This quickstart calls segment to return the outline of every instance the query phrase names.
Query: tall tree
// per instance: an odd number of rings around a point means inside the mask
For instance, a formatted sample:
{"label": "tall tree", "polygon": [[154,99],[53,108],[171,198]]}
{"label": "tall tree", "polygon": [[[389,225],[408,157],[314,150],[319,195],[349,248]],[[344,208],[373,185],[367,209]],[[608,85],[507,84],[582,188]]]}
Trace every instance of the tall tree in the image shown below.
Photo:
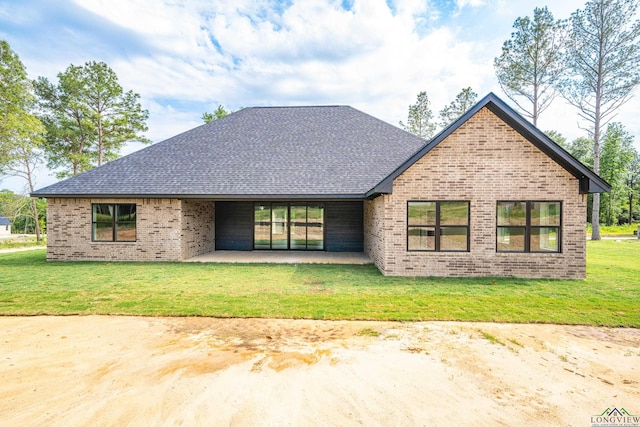
{"label": "tall tree", "polygon": [[56,175],[59,179],[80,173],[90,169],[95,155],[93,144],[95,133],[88,110],[78,101],[82,98],[81,87],[76,77],[71,75],[76,70],[68,70],[71,72],[58,74],[59,82],[55,84],[50,83],[47,79],[40,77],[34,83],[36,93],[39,99],[40,111],[39,117],[47,129],[46,140],[46,157],[49,169],[59,169]]}
{"label": "tall tree", "polygon": [[223,105],[219,105],[213,113],[207,112],[203,113],[201,117],[204,123],[208,123],[226,116],[232,112],[234,111],[229,112],[225,109]]}
{"label": "tall tree", "polygon": [[627,172],[626,182],[628,203],[628,223],[632,225],[634,217],[634,200],[636,203],[639,196],[640,198],[640,153],[636,150]]}
{"label": "tall tree", "polygon": [[[16,233],[33,234],[37,234],[37,230],[44,231],[46,228],[46,199],[33,199],[29,197],[13,193],[11,190],[0,190],[0,215],[4,216],[10,219],[12,224],[12,232]],[[33,206],[34,200],[37,206],[38,222],[34,221],[33,210]]]}
{"label": "tall tree", "polygon": [[569,144],[567,149],[570,154],[574,157],[593,170],[593,140],[589,138],[585,137],[579,137],[574,140]]}
{"label": "tall tree", "polygon": [[627,193],[626,182],[627,175],[635,154],[635,149],[633,146],[633,136],[628,132],[624,128],[621,123],[610,123],[604,135],[601,153],[600,175],[611,184],[612,188],[608,194],[603,195],[604,212],[602,212],[601,218],[608,226],[618,222],[618,218],[621,207],[620,205],[626,197]]}
{"label": "tall tree", "polygon": [[40,105],[42,112],[42,120],[47,129],[47,139],[46,152],[50,168],[64,168],[57,176],[74,175],[117,157],[120,149],[129,141],[150,142],[141,134],[147,130],[148,111],[143,109],[139,101],[140,96],[132,91],[124,91],[114,71],[104,62],[90,61],[81,66],[70,65],[65,72],[58,74],[58,81],[55,85],[42,76],[35,83],[36,92],[40,99]]}
{"label": "tall tree", "polygon": [[[593,140],[587,137],[578,137],[569,143],[566,148],[569,153],[592,170],[593,170]],[[593,198],[593,194],[587,194],[587,214],[585,219],[588,221],[592,214]]]}
{"label": "tall tree", "polygon": [[430,102],[426,92],[422,91],[417,95],[417,99],[415,104],[409,106],[407,123],[405,125],[401,120],[399,124],[407,131],[423,138],[427,139],[432,137],[436,129],[436,125],[433,121],[433,113],[430,107]]}
{"label": "tall tree", "polygon": [[440,127],[443,128],[447,126],[461,116],[475,104],[478,94],[473,91],[471,87],[467,87],[462,89],[457,95],[454,101],[453,101],[439,112],[440,119],[441,117]]}
{"label": "tall tree", "polygon": [[564,148],[567,151],[569,147],[566,141],[566,137],[559,132],[554,130],[549,130],[544,132],[547,136],[557,144]]}
{"label": "tall tree", "polygon": [[[640,80],[640,22],[636,17],[638,0],[593,0],[586,3],[584,10],[578,10],[572,14],[569,21],[566,60],[569,76],[561,81],[560,89],[564,98],[571,104],[578,108],[581,118],[587,121],[590,127],[588,131],[593,139],[593,171],[600,173],[600,141],[603,128],[613,117],[617,109],[630,99],[633,90]],[[593,198],[592,223],[592,240],[600,240],[600,194],[596,193]]]}
{"label": "tall tree", "polygon": [[[42,135],[44,128],[42,124],[31,112],[35,101],[31,83],[27,76],[26,70],[19,58],[6,41],[0,39],[0,175],[14,176],[25,179],[30,193],[35,190],[35,168],[41,160]],[[31,198],[31,209],[35,224],[36,241],[40,241],[39,215],[36,200]]]}
{"label": "tall tree", "polygon": [[503,43],[501,56],[494,58],[494,67],[499,84],[505,93],[536,126],[540,114],[550,105],[556,94],[554,83],[561,75],[563,71],[562,59],[564,42],[563,33],[563,24],[559,21],[555,21],[551,12],[546,7],[534,9],[533,18],[527,17],[518,17],[512,27],[516,30],[511,34],[511,38]]}

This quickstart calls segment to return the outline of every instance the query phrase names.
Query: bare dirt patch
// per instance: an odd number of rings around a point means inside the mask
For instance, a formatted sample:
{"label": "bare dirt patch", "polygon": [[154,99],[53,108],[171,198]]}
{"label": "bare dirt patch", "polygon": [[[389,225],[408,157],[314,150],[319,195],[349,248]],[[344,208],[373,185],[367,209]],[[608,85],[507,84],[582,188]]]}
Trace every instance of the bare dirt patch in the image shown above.
{"label": "bare dirt patch", "polygon": [[158,318],[88,316],[84,317],[2,317],[0,326],[0,425],[324,425],[591,425],[591,416],[613,407],[623,407],[632,414],[640,414],[640,330],[571,326],[436,322],[407,323],[248,319]]}

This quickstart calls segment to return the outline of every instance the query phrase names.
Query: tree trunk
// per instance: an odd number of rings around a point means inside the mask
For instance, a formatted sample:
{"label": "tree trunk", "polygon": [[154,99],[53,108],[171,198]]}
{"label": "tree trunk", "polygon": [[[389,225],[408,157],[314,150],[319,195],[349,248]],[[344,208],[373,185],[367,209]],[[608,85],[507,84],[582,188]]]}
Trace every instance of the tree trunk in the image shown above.
{"label": "tree trunk", "polygon": [[633,193],[630,193],[629,198],[629,221],[629,225],[632,225],[633,223],[633,207],[632,209],[633,203]]}
{"label": "tree trunk", "polygon": [[40,243],[41,239],[41,234],[39,222],[38,212],[37,207],[36,200],[37,199],[33,198],[31,199],[32,205],[32,209],[34,217],[35,223],[35,227],[36,239],[37,243]]}
{"label": "tree trunk", "polygon": [[[41,234],[39,222],[39,218],[37,206],[35,198],[31,198],[32,210],[35,223],[35,228],[36,240],[39,244],[41,240]],[[25,162],[26,177],[28,182],[30,193],[34,193],[34,185],[32,171],[31,167],[32,167],[29,163],[28,158]]]}
{"label": "tree trunk", "polygon": [[[600,164],[600,143],[601,109],[601,95],[600,93],[602,85],[601,83],[602,75],[600,71],[598,78],[595,103],[594,126],[594,135],[593,169],[596,174],[599,174]],[[599,216],[600,214],[600,193],[594,193],[593,196],[592,219],[592,233],[591,240],[601,240]],[[599,72],[602,68],[602,61],[600,61]]]}
{"label": "tree trunk", "polygon": [[104,144],[104,140],[102,124],[101,118],[99,115],[98,118],[98,166],[101,166],[103,162]]}
{"label": "tree trunk", "polygon": [[593,193],[593,201],[592,216],[591,220],[592,224],[592,233],[591,240],[601,240],[600,231],[599,215],[600,207],[600,193]]}
{"label": "tree trunk", "polygon": [[[533,109],[533,113],[532,117],[533,125],[537,127],[538,111],[538,87],[537,83],[535,84],[534,85],[534,92]],[[537,77],[537,72],[535,74]]]}

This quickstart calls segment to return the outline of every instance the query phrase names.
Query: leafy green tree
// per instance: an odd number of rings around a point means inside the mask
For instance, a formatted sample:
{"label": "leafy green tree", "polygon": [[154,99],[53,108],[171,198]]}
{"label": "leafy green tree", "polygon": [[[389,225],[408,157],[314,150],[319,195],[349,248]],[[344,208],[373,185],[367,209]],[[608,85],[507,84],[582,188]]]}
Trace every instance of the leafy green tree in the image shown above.
{"label": "leafy green tree", "polygon": [[471,87],[467,87],[462,89],[451,103],[443,108],[439,113],[440,119],[441,117],[440,127],[444,128],[457,119],[473,106],[476,102],[477,97],[477,93],[473,91]]}
{"label": "leafy green tree", "polygon": [[554,130],[547,130],[549,131],[545,131],[545,134],[552,140],[557,144],[564,148],[567,151],[569,147],[566,141],[566,137],[559,132]]}
{"label": "leafy green tree", "polygon": [[600,218],[608,225],[612,225],[618,222],[618,218],[622,207],[626,202],[627,191],[626,180],[630,166],[634,158],[635,150],[633,146],[633,136],[626,131],[621,123],[611,123],[608,126],[603,139],[601,158],[601,165],[600,175],[612,185],[612,191],[603,195],[603,211]]}
{"label": "leafy green tree", "polygon": [[635,216],[639,214],[634,215],[634,206],[640,198],[640,154],[636,149],[627,171],[626,184],[628,203],[628,223],[633,224]]}
{"label": "leafy green tree", "polygon": [[93,144],[95,133],[88,110],[78,101],[81,97],[81,88],[76,79],[69,75],[60,73],[58,85],[51,84],[47,79],[41,77],[34,83],[40,106],[41,112],[39,116],[47,131],[46,138],[46,156],[48,167],[52,169],[59,169],[55,176],[62,178],[89,170],[92,166],[92,160],[95,156],[95,148]]}
{"label": "leafy green tree", "polygon": [[415,104],[409,106],[408,117],[406,125],[400,120],[400,126],[405,130],[418,136],[427,139],[431,138],[435,132],[436,128],[436,125],[433,121],[433,113],[430,107],[430,102],[426,92],[422,91],[417,95],[417,99]]}
{"label": "leafy green tree", "polygon": [[201,117],[204,123],[209,123],[213,121],[221,118],[224,117],[233,112],[233,111],[228,112],[222,105],[219,105],[213,113],[207,112],[203,113]]}
{"label": "leafy green tree", "polygon": [[[593,171],[593,140],[586,137],[579,137],[567,144],[565,148],[571,155],[588,167]],[[590,193],[587,197],[587,221],[591,218],[593,202],[593,195]]]}
{"label": "leafy green tree", "polygon": [[[584,10],[578,10],[572,14],[569,21],[566,57],[567,77],[561,80],[559,87],[564,98],[578,109],[580,116],[590,125],[589,132],[593,140],[593,171],[600,174],[600,145],[603,128],[613,116],[618,108],[631,98],[633,90],[640,80],[640,21],[635,17],[639,4],[637,0],[593,0],[586,2]],[[593,197],[592,226],[592,240],[600,240],[600,194],[596,193]]]}
{"label": "leafy green tree", "polygon": [[129,141],[151,142],[141,134],[147,130],[148,111],[143,109],[139,101],[140,96],[132,91],[124,91],[114,71],[104,62],[90,61],[81,66],[70,65],[65,72],[58,74],[58,82],[54,84],[41,76],[35,83],[36,92],[40,100],[41,118],[47,130],[46,154],[49,167],[53,169],[63,168],[58,177],[74,175],[118,157],[119,150]]}
{"label": "leafy green tree", "polygon": [[0,216],[4,216],[10,220],[12,224],[12,233],[21,233],[19,232],[25,228],[19,222],[21,217],[25,215],[31,215],[30,208],[30,201],[23,196],[16,194],[12,191],[7,189],[0,190]]}
{"label": "leafy green tree", "polygon": [[499,84],[505,93],[517,106],[536,126],[540,114],[551,104],[557,93],[554,87],[554,82],[559,78],[563,71],[562,61],[564,40],[563,35],[563,24],[559,21],[554,20],[552,13],[546,7],[534,9],[533,18],[527,17],[518,17],[513,26],[515,30],[511,35],[510,39],[503,43],[501,56],[494,58],[494,67]]}
{"label": "leafy green tree", "polygon": [[570,143],[567,148],[568,152],[574,157],[593,170],[593,140],[589,138],[585,137],[579,137]]}
{"label": "leafy green tree", "polygon": [[[5,189],[0,191],[0,215],[9,219],[12,224],[12,233],[17,234],[23,233],[26,234],[37,234],[36,230],[44,231],[46,228],[46,200],[42,199],[35,199],[15,193],[9,190]],[[32,204],[36,202],[38,215],[38,223],[34,221]]]}
{"label": "leafy green tree", "polygon": [[[25,179],[29,192],[35,191],[35,169],[41,161],[42,134],[44,130],[42,123],[31,113],[35,100],[31,83],[27,76],[26,70],[19,58],[6,41],[0,39],[0,176],[13,176]],[[38,225],[38,207],[35,199],[31,199],[31,213],[34,220],[36,237],[40,242],[40,229]]]}

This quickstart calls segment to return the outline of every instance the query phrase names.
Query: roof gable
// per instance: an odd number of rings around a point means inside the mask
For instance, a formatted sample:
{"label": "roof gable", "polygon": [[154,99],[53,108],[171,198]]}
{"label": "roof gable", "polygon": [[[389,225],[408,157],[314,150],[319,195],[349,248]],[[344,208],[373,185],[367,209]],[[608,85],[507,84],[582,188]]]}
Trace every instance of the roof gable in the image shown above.
{"label": "roof gable", "polygon": [[553,141],[545,134],[526,120],[494,94],[489,93],[464,114],[439,133],[424,146],[366,194],[369,198],[381,194],[392,193],[393,180],[400,175],[459,128],[478,112],[485,107],[510,126],[517,132],[579,180],[580,193],[608,192],[611,188],[609,184]]}

